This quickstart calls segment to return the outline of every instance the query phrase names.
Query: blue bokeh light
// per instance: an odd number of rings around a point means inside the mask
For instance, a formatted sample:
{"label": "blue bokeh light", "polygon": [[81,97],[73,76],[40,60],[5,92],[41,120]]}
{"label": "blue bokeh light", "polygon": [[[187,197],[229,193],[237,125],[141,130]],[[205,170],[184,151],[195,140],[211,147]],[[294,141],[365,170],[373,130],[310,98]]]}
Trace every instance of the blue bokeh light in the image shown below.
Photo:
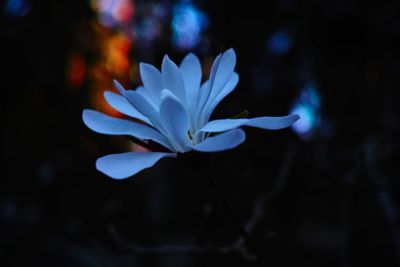
{"label": "blue bokeh light", "polygon": [[4,8],[4,12],[6,16],[11,17],[21,17],[26,16],[29,12],[31,8],[31,2],[28,0],[9,0],[5,2]]}
{"label": "blue bokeh light", "polygon": [[319,94],[316,88],[312,83],[308,83],[303,89],[299,97],[291,109],[291,113],[295,113],[299,115],[300,119],[296,123],[291,126],[294,131],[298,134],[303,137],[309,137],[313,135],[314,131],[319,125],[320,117],[319,113],[320,111],[321,102]]}
{"label": "blue bokeh light", "polygon": [[192,4],[188,2],[184,3],[180,3],[174,6],[173,10],[172,19],[171,25],[173,30],[172,43],[177,49],[182,50],[186,50],[190,49],[194,47],[200,43],[202,39],[202,35],[203,31],[207,28],[209,24],[209,20],[207,16]]}
{"label": "blue bokeh light", "polygon": [[269,40],[267,44],[267,48],[270,53],[276,55],[282,55],[288,52],[291,47],[292,47],[293,41],[292,35],[286,31],[282,30],[277,30],[279,31],[274,32]]}

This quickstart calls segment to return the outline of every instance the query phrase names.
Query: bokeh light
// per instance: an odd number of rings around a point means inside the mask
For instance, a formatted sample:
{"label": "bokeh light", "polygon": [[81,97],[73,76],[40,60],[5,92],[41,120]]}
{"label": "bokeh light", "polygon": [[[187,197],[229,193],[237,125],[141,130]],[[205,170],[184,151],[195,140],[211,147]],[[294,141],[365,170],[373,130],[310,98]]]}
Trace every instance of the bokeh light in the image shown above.
{"label": "bokeh light", "polygon": [[31,8],[31,2],[28,0],[6,0],[4,4],[4,14],[8,17],[21,17],[26,16],[29,12]]}
{"label": "bokeh light", "polygon": [[133,16],[134,12],[134,6],[132,0],[92,0],[91,4],[93,9],[99,13],[99,22],[103,25],[107,27],[112,27],[117,25],[126,24],[130,22]]}
{"label": "bokeh light", "polygon": [[278,30],[273,33],[268,42],[267,45],[268,52],[275,55],[282,55],[288,52],[292,46],[293,42],[293,38],[291,34],[287,31],[283,30]]}
{"label": "bokeh light", "polygon": [[85,77],[86,73],[86,63],[84,58],[81,54],[75,53],[68,58],[67,70],[66,68],[67,75],[66,73],[67,83],[72,87],[77,87],[81,86],[84,82]]}
{"label": "bokeh light", "polygon": [[186,2],[177,4],[173,7],[172,16],[172,22],[171,22],[173,33],[172,39],[172,43],[177,49],[182,50],[187,50],[193,48],[198,45],[201,41],[203,32],[209,25],[209,20],[207,16],[190,2]]}
{"label": "bokeh light", "polygon": [[311,137],[314,133],[315,129],[318,127],[320,119],[320,110],[321,102],[320,97],[316,88],[311,81],[303,88],[301,92],[299,97],[294,104],[290,112],[300,115],[300,119],[296,123],[291,126],[296,133],[302,137],[307,138]]}

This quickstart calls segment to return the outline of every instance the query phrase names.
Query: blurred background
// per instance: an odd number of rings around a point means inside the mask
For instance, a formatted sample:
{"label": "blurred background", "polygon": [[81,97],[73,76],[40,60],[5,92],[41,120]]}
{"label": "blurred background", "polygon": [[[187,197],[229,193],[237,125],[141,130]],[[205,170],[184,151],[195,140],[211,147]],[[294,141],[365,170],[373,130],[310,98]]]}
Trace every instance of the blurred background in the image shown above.
{"label": "blurred background", "polygon": [[[3,95],[0,106],[3,120],[1,146],[3,157],[0,191],[0,266],[294,266],[400,266],[400,174],[399,165],[400,5],[395,3],[346,0],[311,1],[287,0],[261,1],[161,0],[157,1],[129,0],[54,1],[46,0],[2,0],[1,4],[0,51],[3,71],[0,76]],[[213,154],[211,167],[239,220],[248,230],[253,243],[253,249],[246,249],[234,224],[208,181],[178,160],[165,159],[132,178],[119,181],[113,180],[96,171],[95,160],[102,155],[133,150],[135,145],[123,137],[98,135],[84,126],[81,116],[83,108],[96,109],[114,116],[122,116],[103,101],[104,90],[116,91],[111,79],[117,79],[130,89],[140,85],[138,62],[147,62],[159,67],[166,52],[177,64],[189,52],[195,52],[201,60],[205,80],[214,57],[229,48],[235,48],[238,60],[236,69],[241,77],[237,89],[223,101],[214,113],[213,118],[232,117],[247,109],[252,117],[265,115],[276,116],[297,113],[302,117],[292,128],[278,131],[265,131],[247,128],[247,141],[235,150]]]}

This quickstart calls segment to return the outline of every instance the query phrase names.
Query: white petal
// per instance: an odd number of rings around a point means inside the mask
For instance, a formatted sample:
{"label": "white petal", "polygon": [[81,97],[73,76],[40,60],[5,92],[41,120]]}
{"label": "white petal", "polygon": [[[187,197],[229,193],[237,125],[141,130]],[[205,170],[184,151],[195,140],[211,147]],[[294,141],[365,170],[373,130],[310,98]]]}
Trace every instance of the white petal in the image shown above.
{"label": "white petal", "polygon": [[201,105],[199,110],[201,124],[205,123],[204,119],[209,116],[206,114],[211,114],[210,108],[217,97],[223,90],[230,79],[234,72],[234,68],[236,63],[236,55],[233,49],[229,49],[220,56],[217,57],[214,62],[211,70],[209,87],[204,104]]}
{"label": "white petal", "polygon": [[143,86],[140,86],[136,88],[135,91],[141,95],[147,102],[153,106],[153,108],[157,110],[159,109],[160,97],[158,99],[154,99],[150,94],[147,89]]}
{"label": "white petal", "polygon": [[199,92],[197,108],[198,106],[198,114],[200,113],[201,109],[202,106],[203,108],[207,100],[207,98],[209,94],[210,87],[209,86],[210,81],[208,80],[201,85]]}
{"label": "white petal", "polygon": [[167,89],[174,93],[178,98],[179,100],[184,106],[186,109],[186,94],[183,79],[180,70],[176,65],[176,64],[169,59],[168,56],[164,56],[164,58],[162,64],[162,78],[164,87],[161,89]]}
{"label": "white petal", "polygon": [[198,151],[205,152],[213,152],[226,150],[231,149],[241,144],[245,139],[245,134],[243,130],[241,129],[236,129],[231,131],[225,132],[215,136],[206,138],[204,141],[194,146],[194,149]]}
{"label": "white petal", "polygon": [[123,119],[115,118],[93,110],[87,110],[87,109],[83,111],[83,120],[87,127],[96,132],[104,134],[115,135],[129,135],[142,140],[152,140],[172,150],[171,144],[166,137],[156,130],[148,126],[131,121]]}
{"label": "white petal", "polygon": [[98,159],[96,162],[96,168],[101,172],[115,179],[122,179],[127,178],[134,175],[142,170],[153,166],[156,162],[165,157],[176,157],[175,153],[148,152],[147,152],[127,152],[129,153],[114,154],[108,155]]}
{"label": "white petal", "polygon": [[165,89],[162,93],[163,97],[160,108],[160,116],[163,126],[170,138],[171,142],[173,142],[177,145],[180,152],[184,152],[188,151],[192,149],[192,144],[189,138],[188,132],[190,127],[189,117],[186,111],[177,98],[174,97],[169,91]]}
{"label": "white petal", "polygon": [[183,60],[180,66],[180,71],[181,69],[182,76],[184,83],[186,94],[188,106],[191,110],[192,109],[197,107],[197,101],[200,85],[202,74],[201,65],[199,59],[194,54],[190,53]]}
{"label": "white petal", "polygon": [[[210,71],[210,75],[209,79],[205,82],[203,84],[201,87],[200,92],[199,100],[198,104],[197,113],[200,114],[204,108],[210,96],[212,88],[212,85],[215,79],[216,75],[221,59],[222,55],[220,53],[215,59],[212,66]],[[207,88],[203,88],[204,85],[207,85]]]}
{"label": "white petal", "polygon": [[291,114],[286,116],[280,117],[259,117],[251,119],[244,125],[254,127],[265,129],[272,130],[277,130],[285,128],[290,126],[294,123],[300,118],[299,115],[295,114]]}
{"label": "white petal", "polygon": [[208,121],[212,113],[218,104],[229,94],[234,90],[239,80],[239,76],[238,74],[234,72],[224,87],[218,95],[211,101],[210,100],[211,104],[205,109],[207,109],[206,120]]}
{"label": "white petal", "polygon": [[237,84],[239,80],[239,77],[237,73],[233,73],[232,75],[224,87],[220,92],[214,99],[210,99],[207,103],[203,110],[201,111],[200,116],[200,125],[204,125],[207,121],[208,122],[212,114],[216,107],[222,100],[224,98],[230,93],[233,91]]}
{"label": "white petal", "polygon": [[117,88],[121,95],[123,95],[123,94],[126,90],[124,88],[118,81],[114,79],[113,82],[116,88]]}
{"label": "white petal", "polygon": [[246,124],[249,120],[250,119],[243,119],[226,119],[214,120],[209,122],[203,127],[198,131],[200,132],[221,132],[237,128],[241,126]]}
{"label": "white petal", "polygon": [[104,96],[106,100],[113,108],[121,113],[140,120],[149,124],[150,124],[150,122],[144,115],[139,112],[129,103],[127,99],[126,99],[122,96],[109,91],[104,92]]}
{"label": "white petal", "polygon": [[159,121],[158,112],[148,99],[143,95],[143,93],[137,91],[133,91],[129,90],[124,92],[124,96],[129,102],[129,103],[133,105],[133,107],[141,113],[148,118],[155,127],[159,127],[160,126]]}
{"label": "white petal", "polygon": [[223,53],[223,54],[215,74],[215,78],[211,81],[213,83],[210,85],[212,88],[210,98],[212,100],[219,94],[226,84],[233,73],[236,63],[236,55],[233,49],[230,49]]}
{"label": "white petal", "polygon": [[205,117],[202,112],[203,108],[204,107],[208,97],[210,88],[209,85],[209,80],[206,80],[201,86],[199,91],[197,107],[196,112],[193,113],[193,117],[191,117],[192,120],[194,124],[194,128],[197,129],[201,128],[204,124],[203,119]]}
{"label": "white petal", "polygon": [[228,119],[214,120],[207,123],[204,127],[199,130],[196,134],[199,134],[199,132],[220,132],[224,131],[229,130],[243,126],[248,126],[260,128],[264,129],[275,130],[282,129],[288,127],[298,120],[299,116],[295,114],[290,115],[281,117],[260,117],[249,119]]}
{"label": "white petal", "polygon": [[162,89],[164,88],[163,85],[161,74],[158,69],[153,66],[149,64],[144,63],[140,63],[140,73],[142,81],[144,86],[148,91],[150,95],[156,103],[157,102],[158,102],[160,95]]}
{"label": "white petal", "polygon": [[223,54],[219,54],[215,59],[211,68],[210,73],[209,81],[211,82],[211,87],[214,82],[215,78],[217,74],[218,68],[221,61],[222,55]]}

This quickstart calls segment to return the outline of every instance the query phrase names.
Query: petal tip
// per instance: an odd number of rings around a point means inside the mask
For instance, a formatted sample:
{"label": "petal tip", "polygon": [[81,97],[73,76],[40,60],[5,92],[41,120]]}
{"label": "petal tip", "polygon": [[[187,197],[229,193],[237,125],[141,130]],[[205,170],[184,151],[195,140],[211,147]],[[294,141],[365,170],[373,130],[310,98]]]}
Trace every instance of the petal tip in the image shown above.
{"label": "petal tip", "polygon": [[124,87],[115,79],[113,79],[113,82],[115,86],[122,95],[125,91]]}
{"label": "petal tip", "polygon": [[91,129],[92,129],[93,115],[94,115],[96,111],[88,109],[84,109],[82,113],[82,120],[87,127]]}
{"label": "petal tip", "polygon": [[90,109],[84,109],[82,113],[82,119],[85,121],[87,117],[91,111]]}
{"label": "petal tip", "polygon": [[151,66],[153,65],[144,62],[140,62],[139,65],[140,72],[144,71],[145,69],[150,67]]}
{"label": "petal tip", "polygon": [[292,121],[291,124],[291,125],[298,121],[301,117],[297,114],[292,114],[288,115],[290,116]]}
{"label": "petal tip", "polygon": [[164,63],[171,61],[168,55],[169,54],[165,54],[163,58],[162,64],[166,64]]}
{"label": "petal tip", "polygon": [[223,53],[225,55],[229,55],[235,58],[236,58],[236,54],[234,49],[232,48],[230,48]]}
{"label": "petal tip", "polygon": [[110,98],[114,93],[110,91],[105,91],[104,90],[103,95],[106,100]]}
{"label": "petal tip", "polygon": [[119,180],[127,178],[131,176],[124,175],[120,175],[117,173],[111,172],[103,165],[104,161],[104,160],[107,156],[99,158],[96,161],[95,166],[98,171],[104,174],[113,179]]}

